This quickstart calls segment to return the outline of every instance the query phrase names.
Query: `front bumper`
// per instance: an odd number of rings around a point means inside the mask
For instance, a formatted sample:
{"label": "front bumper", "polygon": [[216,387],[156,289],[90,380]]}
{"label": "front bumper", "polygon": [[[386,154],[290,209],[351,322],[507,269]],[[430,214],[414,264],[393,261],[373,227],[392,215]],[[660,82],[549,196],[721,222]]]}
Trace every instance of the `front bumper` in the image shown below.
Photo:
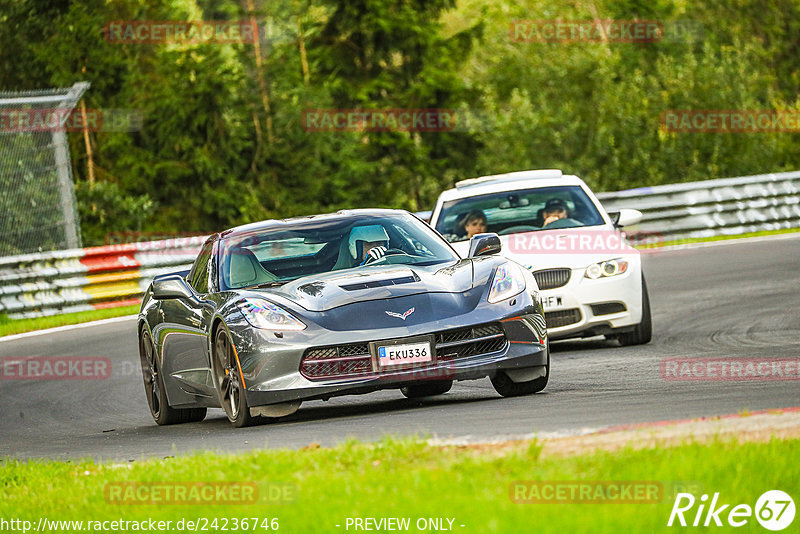
{"label": "front bumper", "polygon": [[[529,295],[524,294],[514,299],[515,306],[506,301],[496,305],[480,307],[465,315],[421,324],[364,331],[330,331],[315,325],[302,332],[284,334],[282,338],[270,331],[247,328],[231,328],[244,379],[248,405],[252,407],[306,400],[325,399],[335,396],[367,393],[382,389],[395,389],[428,380],[468,380],[492,376],[499,370],[543,366],[547,364],[546,342],[547,335],[538,305]],[[310,378],[301,371],[303,357],[309,349],[349,344],[409,338],[488,323],[498,324],[502,326],[506,342],[500,349],[492,352],[434,361],[409,369],[372,372],[358,376]],[[504,308],[509,312],[499,316],[498,311]]]}
{"label": "front bumper", "polygon": [[[642,297],[641,270],[638,263],[631,262],[631,268],[621,275],[593,280],[584,277],[585,269],[573,269],[569,282],[564,286],[553,289],[540,291],[544,306],[548,327],[548,333],[551,339],[560,339],[590,336],[624,331],[633,328],[642,321]],[[625,310],[614,311],[621,308]]]}
{"label": "front bumper", "polygon": [[466,358],[462,361],[446,361],[422,368],[410,369],[372,376],[322,382],[310,381],[298,374],[287,379],[277,379],[263,382],[247,390],[248,402],[250,406],[256,406],[300,400],[328,399],[335,396],[368,393],[383,389],[395,389],[429,380],[465,380],[478,379],[494,375],[498,370],[524,368],[547,365],[544,346],[529,344],[515,344],[509,343],[503,351],[496,353],[476,357]]}

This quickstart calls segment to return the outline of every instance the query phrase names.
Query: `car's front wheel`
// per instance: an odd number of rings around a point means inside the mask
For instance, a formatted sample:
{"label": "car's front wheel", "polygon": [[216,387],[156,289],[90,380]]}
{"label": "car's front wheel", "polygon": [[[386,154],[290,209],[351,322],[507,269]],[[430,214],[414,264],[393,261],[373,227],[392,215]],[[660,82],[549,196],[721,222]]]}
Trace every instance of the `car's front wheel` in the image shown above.
{"label": "car's front wheel", "polygon": [[163,379],[160,371],[160,367],[152,339],[147,329],[143,328],[139,341],[140,360],[146,395],[151,414],[156,423],[161,426],[166,425],[201,421],[206,417],[207,408],[197,408],[179,409],[169,406]]}
{"label": "car's front wheel", "polygon": [[549,340],[546,346],[547,355],[546,364],[544,367],[544,375],[527,381],[514,381],[510,375],[505,371],[498,371],[491,379],[492,385],[499,394],[504,397],[512,397],[533,394],[542,391],[546,386],[549,380],[550,362]]}
{"label": "car's front wheel", "polygon": [[651,341],[652,335],[652,321],[649,298],[649,295],[644,277],[642,277],[642,320],[632,331],[620,334],[618,336],[619,343],[623,346],[646,344]]}
{"label": "car's front wheel", "polygon": [[252,416],[246,399],[245,388],[241,375],[235,349],[226,328],[220,325],[214,337],[213,364],[213,373],[220,404],[232,425],[237,428],[263,423],[263,418]]}
{"label": "car's front wheel", "polygon": [[452,388],[453,382],[452,380],[443,380],[439,381],[432,381],[420,384],[417,384],[401,388],[401,391],[404,396],[408,398],[416,398],[440,395],[448,392]]}

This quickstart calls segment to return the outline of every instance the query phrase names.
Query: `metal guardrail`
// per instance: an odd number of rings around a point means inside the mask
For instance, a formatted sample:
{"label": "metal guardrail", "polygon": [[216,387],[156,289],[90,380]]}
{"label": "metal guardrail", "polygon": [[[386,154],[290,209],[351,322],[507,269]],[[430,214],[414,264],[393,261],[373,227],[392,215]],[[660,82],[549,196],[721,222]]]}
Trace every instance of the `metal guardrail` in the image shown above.
{"label": "metal guardrail", "polygon": [[20,255],[0,258],[0,312],[14,319],[84,311],[102,308],[136,304],[154,276],[164,273],[189,269],[207,236],[197,236],[149,242],[144,242]]}
{"label": "metal guardrail", "polygon": [[[189,269],[206,236],[198,236],[157,241],[30,254],[0,258],[0,312],[14,318],[50,315],[137,303],[154,276],[167,272]],[[636,227],[625,229],[633,244],[741,234],[755,231],[800,228],[800,171],[659,186],[597,194],[608,211],[631,207],[643,212],[643,221]]]}
{"label": "metal guardrail", "polygon": [[637,209],[643,212],[643,221],[636,227],[625,230],[632,244],[651,242],[663,242],[733,235],[759,231],[787,229],[800,227],[800,172],[789,172],[648,187],[609,193],[601,193],[596,195],[609,213],[626,207]]}

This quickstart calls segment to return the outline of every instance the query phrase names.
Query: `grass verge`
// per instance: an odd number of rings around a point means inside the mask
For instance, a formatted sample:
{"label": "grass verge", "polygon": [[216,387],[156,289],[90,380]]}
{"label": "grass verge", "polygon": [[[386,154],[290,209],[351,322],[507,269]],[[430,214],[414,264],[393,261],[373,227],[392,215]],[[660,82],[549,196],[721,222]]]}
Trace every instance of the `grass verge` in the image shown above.
{"label": "grass verge", "polygon": [[[225,517],[227,529],[233,531],[233,518],[259,518],[256,529],[250,520],[247,531],[265,532],[263,519],[273,519],[283,532],[348,532],[348,518],[410,518],[409,532],[419,532],[418,519],[444,518],[442,525],[463,533],[580,532],[667,532],[675,529],[666,526],[677,491],[690,491],[696,495],[720,493],[719,503],[753,505],[766,490],[781,489],[799,500],[800,466],[796,460],[800,439],[773,439],[758,444],[718,440],[706,443],[685,442],[677,446],[597,452],[563,457],[541,457],[541,444],[534,441],[510,448],[486,449],[452,446],[431,446],[420,440],[385,440],[370,445],[352,441],[332,448],[308,448],[301,450],[263,450],[241,454],[208,453],[125,464],[6,460],[0,469],[0,485],[3,489],[0,518],[29,520],[35,526],[41,516],[51,520],[99,521],[152,519],[172,522],[174,532],[178,521],[205,519],[208,531],[215,517],[220,531]],[[519,504],[512,501],[516,481],[650,481],[664,487],[657,503],[624,504],[607,501],[575,504]],[[157,486],[163,496],[182,482],[216,482],[258,483],[262,501],[257,504],[223,504],[217,492],[201,504],[145,504]],[[132,502],[122,504],[110,490],[135,482]],[[763,532],[753,516],[739,532]],[[686,515],[691,524],[698,506]]]}
{"label": "grass verge", "polygon": [[61,326],[75,324],[128,315],[137,314],[139,310],[139,305],[133,305],[102,309],[43,317],[22,319],[11,319],[4,315],[0,315],[0,337],[10,335]]}
{"label": "grass verge", "polygon": [[800,228],[775,230],[752,232],[741,234],[725,236],[715,236],[704,238],[695,238],[672,240],[657,243],[638,245],[634,247],[640,250],[655,249],[670,246],[677,246],[698,243],[733,240],[757,237],[777,235],[788,234],[800,232]]}

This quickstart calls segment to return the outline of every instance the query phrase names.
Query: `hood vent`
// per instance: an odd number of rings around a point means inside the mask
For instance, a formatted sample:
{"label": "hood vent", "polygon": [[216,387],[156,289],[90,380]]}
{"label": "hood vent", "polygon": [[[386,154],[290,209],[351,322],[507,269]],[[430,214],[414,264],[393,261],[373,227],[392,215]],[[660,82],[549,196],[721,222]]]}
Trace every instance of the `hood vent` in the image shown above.
{"label": "hood vent", "polygon": [[419,277],[415,274],[412,275],[398,278],[361,282],[343,285],[339,286],[343,289],[348,291],[352,291],[398,285],[417,282],[420,281]]}

